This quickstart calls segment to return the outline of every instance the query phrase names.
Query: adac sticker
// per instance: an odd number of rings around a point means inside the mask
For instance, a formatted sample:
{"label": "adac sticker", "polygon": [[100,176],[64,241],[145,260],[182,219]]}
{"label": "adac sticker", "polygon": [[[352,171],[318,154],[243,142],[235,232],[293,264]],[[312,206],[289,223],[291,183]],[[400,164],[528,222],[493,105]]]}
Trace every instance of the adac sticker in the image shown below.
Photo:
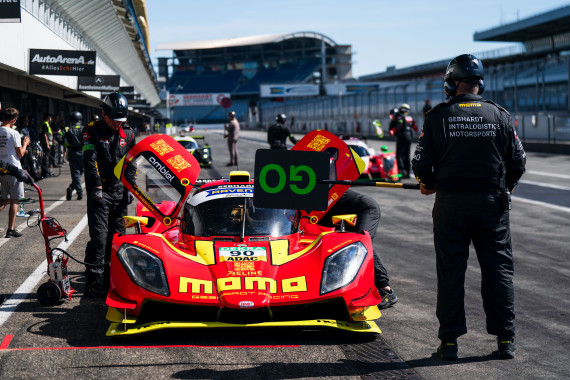
{"label": "adac sticker", "polygon": [[83,140],[88,140],[89,138],[89,137],[88,133],[83,133]]}
{"label": "adac sticker", "polygon": [[126,140],[122,138],[120,140],[120,146],[122,147],[126,145]]}

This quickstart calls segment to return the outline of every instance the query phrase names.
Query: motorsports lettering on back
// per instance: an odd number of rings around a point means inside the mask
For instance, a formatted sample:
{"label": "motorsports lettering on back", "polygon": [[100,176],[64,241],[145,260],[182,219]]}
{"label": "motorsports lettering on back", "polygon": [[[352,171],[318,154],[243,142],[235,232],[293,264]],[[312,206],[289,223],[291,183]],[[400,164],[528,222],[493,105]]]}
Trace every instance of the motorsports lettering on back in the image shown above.
{"label": "motorsports lettering on back", "polygon": [[[445,131],[445,137],[465,137],[469,138],[488,137],[495,137],[497,132],[500,128],[498,123],[487,123],[482,116],[450,116],[444,119]],[[477,106],[477,103],[466,103],[458,105],[464,107]]]}

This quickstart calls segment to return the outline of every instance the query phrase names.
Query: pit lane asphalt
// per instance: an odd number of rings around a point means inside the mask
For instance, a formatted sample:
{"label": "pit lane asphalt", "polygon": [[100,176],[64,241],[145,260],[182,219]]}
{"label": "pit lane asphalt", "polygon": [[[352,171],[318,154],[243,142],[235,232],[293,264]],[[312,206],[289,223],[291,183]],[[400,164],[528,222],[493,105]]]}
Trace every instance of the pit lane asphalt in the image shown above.
{"label": "pit lane asphalt", "polygon": [[[104,300],[83,298],[82,266],[73,262],[69,265],[72,285],[77,291],[71,302],[48,308],[39,306],[33,295],[13,293],[45,257],[43,240],[37,229],[25,229],[21,239],[0,239],[0,293],[23,301],[0,328],[0,379],[45,377],[90,378],[100,377],[195,378],[386,378],[466,379],[481,378],[565,379],[570,371],[570,337],[568,312],[570,304],[570,265],[567,259],[570,209],[564,206],[570,192],[566,190],[546,195],[544,184],[570,188],[570,179],[565,176],[570,157],[529,153],[525,182],[516,190],[511,217],[515,262],[515,287],[517,322],[517,358],[500,362],[493,353],[497,346],[493,338],[486,334],[480,295],[480,271],[473,251],[466,279],[466,307],[469,333],[459,339],[460,360],[455,363],[442,362],[434,355],[437,342],[437,321],[435,317],[436,286],[431,217],[433,197],[425,197],[412,190],[357,188],[377,199],[382,209],[382,218],[375,244],[383,257],[400,300],[377,321],[384,334],[373,339],[330,331],[266,330],[164,331],[122,339],[107,339]],[[213,150],[214,167],[202,172],[200,178],[212,178],[229,173],[227,147],[219,129],[205,133]],[[253,172],[254,150],[267,147],[265,133],[243,130],[238,144],[240,169]],[[47,215],[56,217],[70,232],[85,215],[85,201],[63,202]],[[47,207],[62,197],[70,180],[68,167],[64,166],[61,176],[40,181]],[[81,260],[88,238],[87,230],[83,230],[68,250]],[[0,226],[5,226],[7,215],[5,210],[0,216]],[[386,142],[369,141],[369,145],[377,149]],[[558,206],[550,209],[537,201]],[[38,206],[29,203],[27,210]]]}

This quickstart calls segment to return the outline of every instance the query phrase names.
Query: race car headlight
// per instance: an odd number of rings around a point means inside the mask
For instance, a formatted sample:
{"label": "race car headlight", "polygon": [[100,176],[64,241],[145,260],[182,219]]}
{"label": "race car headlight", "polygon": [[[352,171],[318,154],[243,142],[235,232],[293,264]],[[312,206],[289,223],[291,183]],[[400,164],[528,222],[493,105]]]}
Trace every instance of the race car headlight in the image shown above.
{"label": "race car headlight", "polygon": [[123,244],[119,249],[117,253],[119,259],[133,282],[145,289],[154,293],[168,297],[170,293],[163,265],[161,259],[149,252],[139,247],[127,244]]}
{"label": "race car headlight", "polygon": [[360,269],[367,254],[366,247],[360,242],[358,242],[347,246],[327,257],[324,264],[320,293],[322,295],[336,290],[347,285],[354,280]]}

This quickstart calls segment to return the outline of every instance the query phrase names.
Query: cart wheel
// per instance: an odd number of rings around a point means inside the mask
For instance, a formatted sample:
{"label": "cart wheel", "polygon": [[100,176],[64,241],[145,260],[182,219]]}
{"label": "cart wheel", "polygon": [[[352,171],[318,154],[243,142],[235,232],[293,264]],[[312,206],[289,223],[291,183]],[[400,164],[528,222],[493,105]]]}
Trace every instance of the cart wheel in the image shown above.
{"label": "cart wheel", "polygon": [[44,306],[52,306],[56,304],[60,301],[61,297],[61,290],[58,285],[52,282],[46,282],[39,287],[37,291],[37,298],[40,303]]}

